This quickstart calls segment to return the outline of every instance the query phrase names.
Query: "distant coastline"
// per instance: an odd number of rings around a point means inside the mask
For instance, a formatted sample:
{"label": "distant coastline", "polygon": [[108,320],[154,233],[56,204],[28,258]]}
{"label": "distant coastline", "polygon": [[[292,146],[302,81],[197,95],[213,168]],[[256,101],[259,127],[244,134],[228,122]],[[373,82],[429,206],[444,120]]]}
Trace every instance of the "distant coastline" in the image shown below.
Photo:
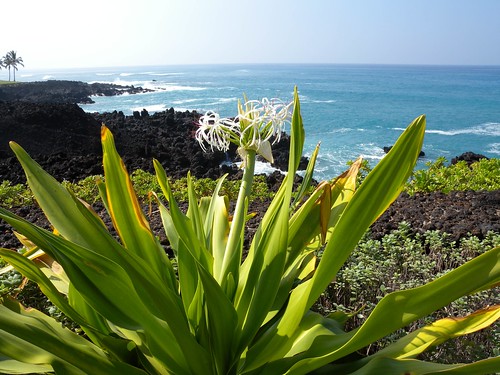
{"label": "distant coastline", "polygon": [[0,86],[0,101],[19,101],[39,103],[61,103],[88,104],[95,103],[91,96],[111,96],[127,94],[134,94],[154,91],[146,88],[108,83],[90,83],[79,81],[55,80],[48,80],[46,81],[18,82],[11,84],[5,84]]}

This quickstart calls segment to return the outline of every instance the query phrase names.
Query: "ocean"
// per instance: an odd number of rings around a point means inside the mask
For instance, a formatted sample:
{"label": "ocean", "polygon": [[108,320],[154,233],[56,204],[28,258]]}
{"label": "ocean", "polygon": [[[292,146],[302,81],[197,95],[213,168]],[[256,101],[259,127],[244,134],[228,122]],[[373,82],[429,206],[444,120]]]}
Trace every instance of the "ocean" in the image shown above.
{"label": "ocean", "polygon": [[449,160],[469,150],[490,157],[500,157],[500,66],[424,66],[392,65],[292,65],[260,65],[199,65],[128,67],[30,71],[22,68],[16,77],[21,81],[36,81],[52,79],[104,82],[145,87],[156,90],[150,93],[109,97],[94,97],[95,104],[80,106],[87,112],[123,111],[126,115],[144,109],[150,112],[163,111],[172,107],[178,111],[195,110],[201,113],[210,110],[216,111],[226,118],[237,114],[237,101],[245,94],[249,99],[278,98],[287,101],[292,99],[294,86],[298,86],[306,135],[305,156],[310,155],[317,143],[322,142],[315,175],[317,179],[332,178],[346,169],[346,163],[362,155],[373,166],[385,155],[382,147],[392,145],[404,129],[413,119],[422,114],[427,115],[427,128],[423,148],[426,157],[420,159],[417,168],[423,168],[427,162],[443,156]]}

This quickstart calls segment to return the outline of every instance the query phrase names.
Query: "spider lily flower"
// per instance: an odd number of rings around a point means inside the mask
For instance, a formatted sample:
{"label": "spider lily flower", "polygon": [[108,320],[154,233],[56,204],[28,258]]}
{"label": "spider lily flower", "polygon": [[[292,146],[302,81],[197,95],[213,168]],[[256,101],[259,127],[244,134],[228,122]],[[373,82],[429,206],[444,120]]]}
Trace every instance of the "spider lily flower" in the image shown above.
{"label": "spider lily flower", "polygon": [[203,150],[207,150],[206,144],[209,144],[211,150],[217,149],[223,151],[227,151],[231,143],[238,145],[238,153],[242,157],[244,165],[247,153],[251,150],[262,156],[268,161],[273,162],[270,139],[274,137],[273,143],[278,142],[285,127],[286,123],[290,121],[291,114],[290,113],[291,103],[287,104],[277,99],[247,100],[245,99],[245,103],[238,102],[238,114],[234,119],[222,118],[215,112],[208,112],[200,118],[199,127],[196,133],[196,138],[200,144]]}
{"label": "spider lily flower", "polygon": [[221,118],[219,114],[211,111],[208,111],[205,115],[200,117],[199,122],[199,127],[196,132],[195,137],[204,151],[206,152],[207,150],[205,143],[207,143],[212,151],[216,149],[224,152],[228,150],[231,142],[236,143],[240,137],[239,127],[234,120],[226,118]]}

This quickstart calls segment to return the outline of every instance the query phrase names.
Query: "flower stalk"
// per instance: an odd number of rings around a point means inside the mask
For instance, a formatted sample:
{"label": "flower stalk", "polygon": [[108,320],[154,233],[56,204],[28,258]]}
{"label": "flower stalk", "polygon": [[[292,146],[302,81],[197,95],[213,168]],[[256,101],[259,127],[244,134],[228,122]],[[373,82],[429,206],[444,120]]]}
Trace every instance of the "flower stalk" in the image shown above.
{"label": "flower stalk", "polygon": [[227,151],[232,143],[238,147],[237,151],[242,160],[241,167],[244,171],[242,180],[227,241],[224,251],[224,256],[220,273],[215,276],[226,294],[232,301],[236,290],[236,284],[238,279],[243,247],[244,228],[255,170],[256,155],[260,155],[270,162],[274,162],[271,147],[271,138],[274,144],[279,141],[286,123],[290,121],[290,108],[292,103],[286,104],[277,99],[248,100],[244,97],[245,102],[238,101],[238,114],[234,119],[226,118],[221,118],[219,114],[210,111],[200,118],[196,138],[204,151],[211,150]]}

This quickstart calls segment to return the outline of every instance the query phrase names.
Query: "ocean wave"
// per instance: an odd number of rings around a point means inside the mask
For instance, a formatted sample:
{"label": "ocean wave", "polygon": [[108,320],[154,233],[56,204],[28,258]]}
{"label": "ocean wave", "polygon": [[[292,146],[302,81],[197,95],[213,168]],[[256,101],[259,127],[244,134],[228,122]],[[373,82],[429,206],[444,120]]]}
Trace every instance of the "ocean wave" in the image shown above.
{"label": "ocean wave", "polygon": [[131,108],[131,111],[141,111],[144,109],[149,112],[161,112],[167,110],[167,107],[163,104],[153,104],[155,105],[144,106]]}
{"label": "ocean wave", "polygon": [[[152,81],[130,80],[124,80],[119,78],[115,78],[111,83],[120,86],[138,86],[147,89],[155,91],[163,91],[167,92],[180,91],[199,91],[206,90],[208,87],[190,86],[186,86],[178,85],[167,83],[160,83]],[[91,83],[110,83],[110,81],[92,81]]]}
{"label": "ocean wave", "polygon": [[299,98],[302,103],[307,103],[324,104],[328,104],[335,103],[338,101],[333,99],[323,100],[317,99],[313,99],[306,95],[300,94],[299,93]]}
{"label": "ocean wave", "polygon": [[[500,123],[488,122],[467,128],[461,129],[440,130],[438,129],[427,129],[425,133],[431,134],[435,134],[448,136],[463,135],[469,134],[471,135],[494,136],[500,136]],[[390,128],[393,130],[402,131],[406,130],[403,128]]]}
{"label": "ocean wave", "polygon": [[368,129],[362,128],[357,128],[344,127],[340,128],[334,128],[327,131],[321,132],[310,132],[310,135],[317,135],[315,136],[322,135],[340,134],[344,134],[354,132],[364,132]]}
{"label": "ocean wave", "polygon": [[255,170],[254,174],[270,174],[276,171],[283,173],[282,171],[276,168],[272,167],[269,163],[260,161],[256,161],[255,164]]}
{"label": "ocean wave", "polygon": [[[234,97],[230,97],[232,98],[206,98],[206,100],[210,100],[210,101],[203,102],[199,104],[205,108],[213,110],[215,108],[213,107],[218,108],[218,106],[223,106],[229,103],[236,102],[238,101],[238,98]],[[205,99],[200,99],[201,101]],[[218,111],[218,110],[219,109],[215,110]]]}
{"label": "ocean wave", "polygon": [[115,85],[122,86],[139,86],[143,87],[143,86],[145,83],[145,81],[129,81],[121,79],[117,77],[113,81],[109,81],[101,80],[89,82],[90,83],[111,83]]}
{"label": "ocean wave", "polygon": [[315,103],[335,103],[338,101],[337,100],[332,100],[334,99],[330,100],[311,100],[308,102]]}
{"label": "ocean wave", "polygon": [[95,73],[96,76],[110,76],[118,74],[113,72],[111,73]]}
{"label": "ocean wave", "polygon": [[229,97],[231,98],[218,98],[218,103],[227,103],[234,102],[238,101],[238,98],[234,97]]}
{"label": "ocean wave", "polygon": [[183,75],[186,73],[181,72],[163,73],[158,73],[152,72],[148,74],[152,76],[172,76]]}
{"label": "ocean wave", "polygon": [[447,131],[439,130],[427,130],[426,133],[445,135],[451,136],[463,134],[483,135],[496,136],[500,136],[500,123],[485,123],[465,129],[452,129]]}
{"label": "ocean wave", "polygon": [[184,104],[193,103],[201,100],[203,99],[186,99],[182,100],[176,100],[172,101],[172,104]]}
{"label": "ocean wave", "polygon": [[364,158],[364,159],[373,160],[381,160],[385,155],[385,153],[381,147],[376,145],[372,143],[369,143],[365,144],[361,144],[359,145],[360,151],[360,156]]}
{"label": "ocean wave", "polygon": [[126,72],[118,74],[123,77],[131,76],[137,74],[135,73],[124,73]]}
{"label": "ocean wave", "polygon": [[190,86],[172,85],[168,85],[166,86],[156,86],[158,90],[163,91],[171,92],[174,91],[202,91],[207,89],[207,87]]}
{"label": "ocean wave", "polygon": [[48,80],[53,79],[56,77],[52,75],[44,75],[42,78],[42,80]]}
{"label": "ocean wave", "polygon": [[500,143],[493,143],[488,145],[489,148],[486,151],[486,152],[497,155],[500,155]]}

